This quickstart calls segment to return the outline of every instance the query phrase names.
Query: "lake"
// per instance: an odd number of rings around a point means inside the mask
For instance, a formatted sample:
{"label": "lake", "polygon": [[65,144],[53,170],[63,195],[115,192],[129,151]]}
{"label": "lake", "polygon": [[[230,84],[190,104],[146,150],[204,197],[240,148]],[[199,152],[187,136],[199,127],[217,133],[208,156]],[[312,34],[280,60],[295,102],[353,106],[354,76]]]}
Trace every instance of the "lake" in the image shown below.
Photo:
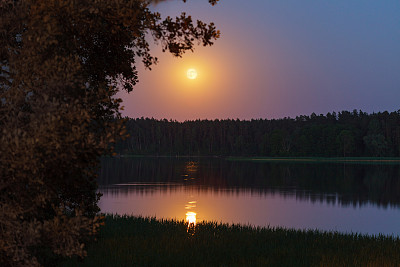
{"label": "lake", "polygon": [[202,220],[229,223],[238,223],[259,226],[281,227],[300,229],[314,229],[375,235],[379,234],[400,236],[400,165],[378,164],[259,162],[245,161],[232,161],[220,158],[134,158],[103,158],[99,180],[99,190],[103,195],[99,203],[102,212],[184,220],[194,225]]}

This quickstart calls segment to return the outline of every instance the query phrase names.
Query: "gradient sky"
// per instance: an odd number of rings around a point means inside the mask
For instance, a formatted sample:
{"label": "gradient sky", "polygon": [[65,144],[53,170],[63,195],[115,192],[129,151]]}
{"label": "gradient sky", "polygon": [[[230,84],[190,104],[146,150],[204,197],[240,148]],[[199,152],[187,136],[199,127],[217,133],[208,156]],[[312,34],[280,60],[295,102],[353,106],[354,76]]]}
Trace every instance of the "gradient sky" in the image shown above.
{"label": "gradient sky", "polygon": [[[130,94],[120,93],[125,109],[122,114],[133,118],[148,117],[172,119],[180,121],[198,119],[236,119],[296,117],[298,115],[323,114],[334,111],[360,109],[366,112],[395,111],[400,109],[400,1],[396,0],[300,0],[221,0],[219,4],[213,7],[205,0],[189,0],[187,4],[172,0],[157,5],[154,9],[164,16],[176,16],[183,11],[206,22],[214,22],[222,34],[213,47],[197,47],[194,53],[187,53],[181,58],[175,58],[169,54],[161,52],[161,47],[153,46],[153,53],[161,62],[149,71],[138,65],[140,82]],[[199,74],[196,80],[186,79],[187,68],[196,68]]]}

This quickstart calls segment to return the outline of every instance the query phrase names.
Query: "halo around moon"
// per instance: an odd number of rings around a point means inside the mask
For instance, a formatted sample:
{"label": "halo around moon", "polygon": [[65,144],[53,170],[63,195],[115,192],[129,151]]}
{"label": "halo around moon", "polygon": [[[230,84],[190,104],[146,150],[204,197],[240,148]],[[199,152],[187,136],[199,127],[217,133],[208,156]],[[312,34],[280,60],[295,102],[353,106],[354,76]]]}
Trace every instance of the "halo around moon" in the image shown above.
{"label": "halo around moon", "polygon": [[192,80],[197,78],[198,74],[196,70],[194,69],[188,69],[187,72],[187,78]]}

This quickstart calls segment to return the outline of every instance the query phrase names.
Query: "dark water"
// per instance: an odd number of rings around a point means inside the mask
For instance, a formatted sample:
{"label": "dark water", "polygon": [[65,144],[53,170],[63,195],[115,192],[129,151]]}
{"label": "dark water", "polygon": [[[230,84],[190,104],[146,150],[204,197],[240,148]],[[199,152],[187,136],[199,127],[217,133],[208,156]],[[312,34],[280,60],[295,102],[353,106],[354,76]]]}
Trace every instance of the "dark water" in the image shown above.
{"label": "dark water", "polygon": [[113,159],[107,158],[102,160],[102,168],[99,182],[100,190],[103,194],[100,205],[103,212],[149,216],[160,218],[174,218],[194,223],[204,220],[228,223],[239,223],[260,226],[280,226],[299,229],[314,229],[373,234],[400,235],[400,165],[296,163],[270,163],[235,161],[213,158],[127,158]]}

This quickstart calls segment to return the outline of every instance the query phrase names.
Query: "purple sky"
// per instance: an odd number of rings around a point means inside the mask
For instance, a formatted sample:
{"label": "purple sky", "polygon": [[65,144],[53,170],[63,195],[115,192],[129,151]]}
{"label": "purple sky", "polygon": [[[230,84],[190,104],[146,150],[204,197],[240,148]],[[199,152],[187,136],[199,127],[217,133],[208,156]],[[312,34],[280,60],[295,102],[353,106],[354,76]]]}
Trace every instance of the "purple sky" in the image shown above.
{"label": "purple sky", "polygon": [[[294,117],[298,115],[320,114],[335,111],[360,109],[366,112],[393,111],[400,109],[400,0],[333,0],[329,1],[311,0],[221,0],[219,4],[213,7],[209,5],[207,0],[189,0],[187,4],[172,0],[157,5],[154,9],[161,12],[162,16],[174,16],[183,11],[206,22],[214,21],[222,34],[213,47],[197,47],[194,53],[187,53],[181,58],[175,58],[171,55],[162,53],[160,47],[153,45],[153,54],[161,59],[151,72],[138,65],[140,82],[130,94],[120,94],[124,101],[125,110],[122,115],[133,117],[149,117],[181,120],[238,118],[242,119]],[[194,80],[187,79],[185,72],[190,68],[196,68],[200,76]]]}

